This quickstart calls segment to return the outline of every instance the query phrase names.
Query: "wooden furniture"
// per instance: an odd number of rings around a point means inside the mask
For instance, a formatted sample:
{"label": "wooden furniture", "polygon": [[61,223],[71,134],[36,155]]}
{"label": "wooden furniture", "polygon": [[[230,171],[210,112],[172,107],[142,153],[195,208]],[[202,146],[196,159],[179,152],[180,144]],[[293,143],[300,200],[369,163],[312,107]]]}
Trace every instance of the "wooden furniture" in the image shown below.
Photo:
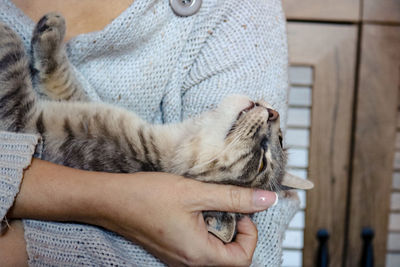
{"label": "wooden furniture", "polygon": [[[291,20],[302,20],[307,21],[311,20],[326,21],[358,21],[359,17],[360,9],[360,5],[359,0],[300,0],[283,0],[283,5],[287,18]],[[375,0],[371,0],[372,3]]]}
{"label": "wooden furniture", "polygon": [[[348,219],[349,226],[348,247],[352,254],[347,257],[347,266],[356,266],[360,257],[361,247],[358,230],[367,226],[375,230],[374,249],[377,266],[384,266],[387,248],[390,205],[398,205],[398,200],[394,199],[390,204],[392,183],[394,155],[396,144],[396,133],[399,103],[398,96],[400,77],[400,27],[376,25],[364,25],[361,49],[360,76],[357,103],[355,137],[350,199],[350,215]],[[389,235],[389,240],[395,238],[389,245],[389,249],[400,251],[400,239],[396,230],[400,225],[392,225],[393,234]],[[394,165],[398,172],[400,163],[398,158]]]}
{"label": "wooden furniture", "polygon": [[[291,87],[288,117],[288,142],[294,152],[289,162],[290,168],[310,178],[316,187],[307,193],[305,204],[288,231],[289,242],[284,242],[284,266],[315,266],[318,243],[315,233],[323,227],[331,234],[328,243],[330,266],[360,266],[362,250],[361,230],[367,226],[374,230],[373,246],[375,266],[400,267],[400,92],[400,0],[282,0],[288,21],[287,27],[291,70]],[[307,117],[304,110],[308,109],[309,125],[296,126],[296,121]],[[304,98],[304,87],[309,89],[311,97],[305,106],[299,99]],[[312,79],[305,85],[297,82],[311,74]],[[305,156],[307,165],[296,166],[298,159]],[[308,138],[307,145],[299,145],[304,138]],[[305,224],[299,227],[299,219],[304,219]]]}
{"label": "wooden furniture", "polygon": [[370,23],[375,23],[396,24],[400,23],[400,7],[399,0],[363,0],[363,20]]}

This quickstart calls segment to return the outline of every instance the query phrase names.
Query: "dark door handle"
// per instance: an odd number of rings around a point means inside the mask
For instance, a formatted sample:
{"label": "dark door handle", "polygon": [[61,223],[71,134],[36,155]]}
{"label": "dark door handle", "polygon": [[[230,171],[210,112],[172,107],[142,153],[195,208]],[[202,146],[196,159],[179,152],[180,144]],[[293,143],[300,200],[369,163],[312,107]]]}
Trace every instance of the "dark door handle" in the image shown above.
{"label": "dark door handle", "polygon": [[373,229],[366,227],[361,231],[361,236],[363,241],[363,245],[361,263],[361,267],[373,267],[374,265],[373,245],[372,241],[374,237],[374,233]]}
{"label": "dark door handle", "polygon": [[325,229],[319,229],[317,233],[317,238],[319,242],[319,245],[317,257],[317,267],[328,267],[329,261],[328,243],[329,235],[328,231]]}

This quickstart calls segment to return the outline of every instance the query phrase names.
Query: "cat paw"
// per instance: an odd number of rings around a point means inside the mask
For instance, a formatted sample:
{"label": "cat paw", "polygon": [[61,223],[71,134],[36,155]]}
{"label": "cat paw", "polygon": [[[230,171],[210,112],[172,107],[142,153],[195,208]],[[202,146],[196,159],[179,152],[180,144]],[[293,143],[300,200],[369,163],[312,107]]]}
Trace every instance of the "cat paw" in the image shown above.
{"label": "cat paw", "polygon": [[213,211],[204,211],[203,214],[204,220],[208,231],[225,243],[231,243],[234,238],[236,234],[236,225],[239,218],[236,214],[230,213],[221,212]]}
{"label": "cat paw", "polygon": [[33,34],[31,42],[32,47],[32,51],[36,60],[46,60],[47,63],[49,60],[57,58],[58,54],[63,51],[62,44],[65,34],[66,27],[65,22],[63,16],[57,13],[48,13],[40,19],[35,28]]}

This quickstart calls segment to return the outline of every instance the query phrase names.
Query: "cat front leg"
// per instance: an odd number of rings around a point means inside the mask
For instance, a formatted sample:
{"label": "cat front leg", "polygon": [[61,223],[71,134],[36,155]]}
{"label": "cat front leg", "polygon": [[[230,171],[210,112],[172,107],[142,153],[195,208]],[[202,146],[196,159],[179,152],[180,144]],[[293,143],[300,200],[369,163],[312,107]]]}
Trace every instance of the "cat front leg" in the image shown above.
{"label": "cat front leg", "polygon": [[31,59],[32,78],[35,86],[39,88],[40,93],[44,94],[54,100],[61,100],[66,101],[70,100],[77,101],[87,101],[88,99],[81,85],[76,78],[73,71],[67,56],[63,42],[66,29],[65,21],[62,15],[57,13],[48,13],[39,20],[34,30],[31,42],[31,50],[32,54]]}
{"label": "cat front leg", "polygon": [[35,113],[36,107],[36,97],[33,90],[30,77],[28,56],[26,54],[21,40],[11,28],[1,23],[0,24],[0,130],[4,130],[16,132],[23,132],[27,124]]}

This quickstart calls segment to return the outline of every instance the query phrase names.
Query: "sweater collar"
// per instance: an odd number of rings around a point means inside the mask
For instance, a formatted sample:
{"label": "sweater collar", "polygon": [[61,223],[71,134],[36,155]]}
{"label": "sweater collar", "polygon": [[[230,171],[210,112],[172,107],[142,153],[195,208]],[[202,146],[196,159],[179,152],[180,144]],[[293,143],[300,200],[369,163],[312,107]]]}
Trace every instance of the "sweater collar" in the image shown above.
{"label": "sweater collar", "polygon": [[[150,34],[154,31],[156,27],[163,23],[168,16],[169,7],[168,0],[135,0],[130,6],[101,30],[78,35],[68,41],[66,44],[71,56],[71,61],[78,63],[82,60],[95,54],[103,53],[106,54],[112,51],[125,50],[127,46],[137,45],[142,40],[146,39],[146,35]],[[0,0],[5,7],[4,12],[0,12],[0,19],[13,26],[14,30],[21,36],[27,49],[29,49],[33,29],[36,23],[29,17],[10,0]],[[135,24],[135,28],[130,26]]]}

